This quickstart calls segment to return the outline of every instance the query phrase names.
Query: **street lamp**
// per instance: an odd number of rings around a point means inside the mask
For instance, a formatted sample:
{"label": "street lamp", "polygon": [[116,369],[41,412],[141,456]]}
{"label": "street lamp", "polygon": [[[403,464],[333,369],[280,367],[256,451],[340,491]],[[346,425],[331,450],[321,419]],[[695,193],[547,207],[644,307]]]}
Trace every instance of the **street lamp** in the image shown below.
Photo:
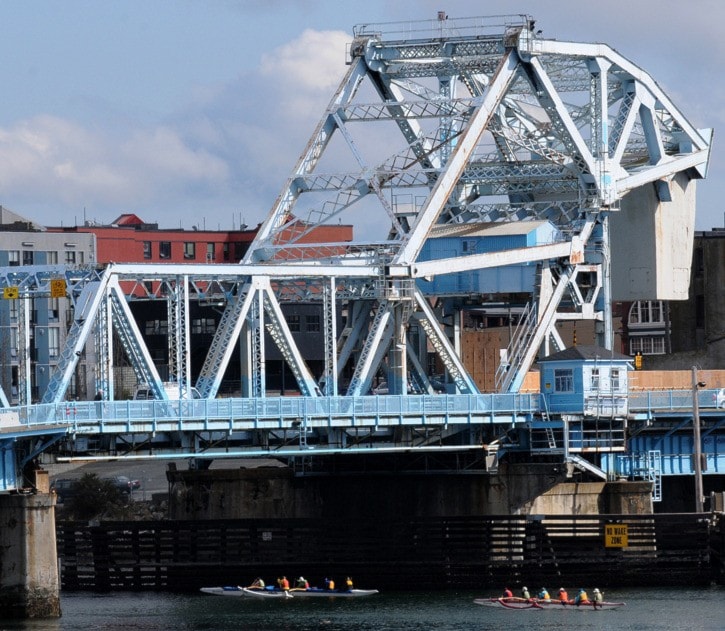
{"label": "street lamp", "polygon": [[703,486],[702,473],[701,450],[700,423],[698,392],[698,388],[704,388],[706,384],[697,380],[697,367],[693,366],[692,371],[693,414],[694,467],[695,477],[695,506],[696,512],[703,513]]}

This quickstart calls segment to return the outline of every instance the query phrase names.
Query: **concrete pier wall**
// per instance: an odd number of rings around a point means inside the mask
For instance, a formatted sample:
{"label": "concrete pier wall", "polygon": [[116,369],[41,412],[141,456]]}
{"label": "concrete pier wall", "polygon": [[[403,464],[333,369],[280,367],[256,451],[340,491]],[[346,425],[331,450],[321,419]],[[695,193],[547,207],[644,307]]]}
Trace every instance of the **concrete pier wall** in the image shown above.
{"label": "concrete pier wall", "polygon": [[406,473],[344,474],[314,477],[295,477],[290,469],[283,467],[247,469],[223,469],[167,472],[171,486],[169,517],[175,519],[311,518],[362,518],[374,514],[382,516],[419,517],[549,514],[554,515],[595,515],[613,513],[650,514],[652,510],[650,484],[626,482],[574,482],[566,478],[565,466],[529,465],[509,466],[495,475],[482,474]]}
{"label": "concrete pier wall", "polygon": [[0,610],[2,618],[55,618],[61,615],[54,506],[56,498],[46,492],[26,495],[0,495]]}

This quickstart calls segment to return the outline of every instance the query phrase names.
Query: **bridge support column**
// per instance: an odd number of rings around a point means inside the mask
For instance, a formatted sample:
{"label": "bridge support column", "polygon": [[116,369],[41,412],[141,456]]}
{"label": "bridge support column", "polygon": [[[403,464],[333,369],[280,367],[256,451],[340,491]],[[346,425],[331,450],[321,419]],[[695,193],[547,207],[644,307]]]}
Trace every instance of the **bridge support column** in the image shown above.
{"label": "bridge support column", "polygon": [[61,616],[55,526],[55,496],[40,492],[32,495],[0,495],[0,611],[3,618],[56,618]]}

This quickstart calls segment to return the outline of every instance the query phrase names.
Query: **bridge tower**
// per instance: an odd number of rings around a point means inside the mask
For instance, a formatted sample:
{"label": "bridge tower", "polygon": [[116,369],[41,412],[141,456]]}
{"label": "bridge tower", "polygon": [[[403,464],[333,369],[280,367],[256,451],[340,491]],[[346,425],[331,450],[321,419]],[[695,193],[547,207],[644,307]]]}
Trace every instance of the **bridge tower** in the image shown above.
{"label": "bridge tower", "polygon": [[[543,38],[528,15],[509,16],[358,25],[348,51],[347,71],[246,256],[245,265],[302,264],[310,259],[340,266],[368,263],[371,277],[345,284],[345,298],[356,307],[349,309],[343,348],[361,348],[347,395],[367,393],[374,375],[384,363],[392,381],[390,392],[405,392],[411,374],[426,392],[430,388],[410,336],[411,329],[421,329],[439,355],[457,392],[478,391],[459,360],[460,344],[452,325],[464,304],[508,299],[513,290],[506,282],[471,281],[471,272],[519,265],[537,269],[521,309],[520,335],[512,341],[496,381],[499,391],[518,391],[536,356],[565,348],[555,326],[560,320],[595,320],[598,344],[611,350],[613,341],[610,306],[613,299],[682,298],[688,276],[672,270],[689,270],[693,243],[682,243],[683,230],[693,234],[695,181],[706,174],[711,130],[696,130],[647,73],[605,45],[564,42]],[[540,220],[557,228],[553,241],[520,247],[500,243],[452,256],[432,246],[441,235],[464,235],[503,224],[513,231]],[[354,224],[355,243],[335,248],[305,242],[312,229],[336,221]],[[427,290],[435,278],[448,278],[444,291]]]}

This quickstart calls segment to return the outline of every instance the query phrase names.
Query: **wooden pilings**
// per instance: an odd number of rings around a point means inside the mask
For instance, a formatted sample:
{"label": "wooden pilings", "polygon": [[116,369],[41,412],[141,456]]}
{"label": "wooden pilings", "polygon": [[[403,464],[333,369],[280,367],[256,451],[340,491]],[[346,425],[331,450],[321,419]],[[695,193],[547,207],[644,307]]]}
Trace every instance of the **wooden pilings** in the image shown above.
{"label": "wooden pilings", "polygon": [[[502,584],[546,584],[564,577],[571,583],[605,586],[707,584],[717,577],[710,546],[712,525],[706,515],[672,514],[664,515],[534,516],[443,517],[384,521],[333,522],[313,519],[134,522],[107,522],[96,525],[61,523],[58,528],[58,547],[61,560],[63,590],[195,590],[204,585],[239,584],[260,575],[271,581],[278,575],[303,575],[316,582],[332,574],[339,580],[350,573],[358,585],[387,589],[417,589],[498,587]],[[605,546],[605,526],[614,524],[628,528],[627,547],[615,548]]]}

